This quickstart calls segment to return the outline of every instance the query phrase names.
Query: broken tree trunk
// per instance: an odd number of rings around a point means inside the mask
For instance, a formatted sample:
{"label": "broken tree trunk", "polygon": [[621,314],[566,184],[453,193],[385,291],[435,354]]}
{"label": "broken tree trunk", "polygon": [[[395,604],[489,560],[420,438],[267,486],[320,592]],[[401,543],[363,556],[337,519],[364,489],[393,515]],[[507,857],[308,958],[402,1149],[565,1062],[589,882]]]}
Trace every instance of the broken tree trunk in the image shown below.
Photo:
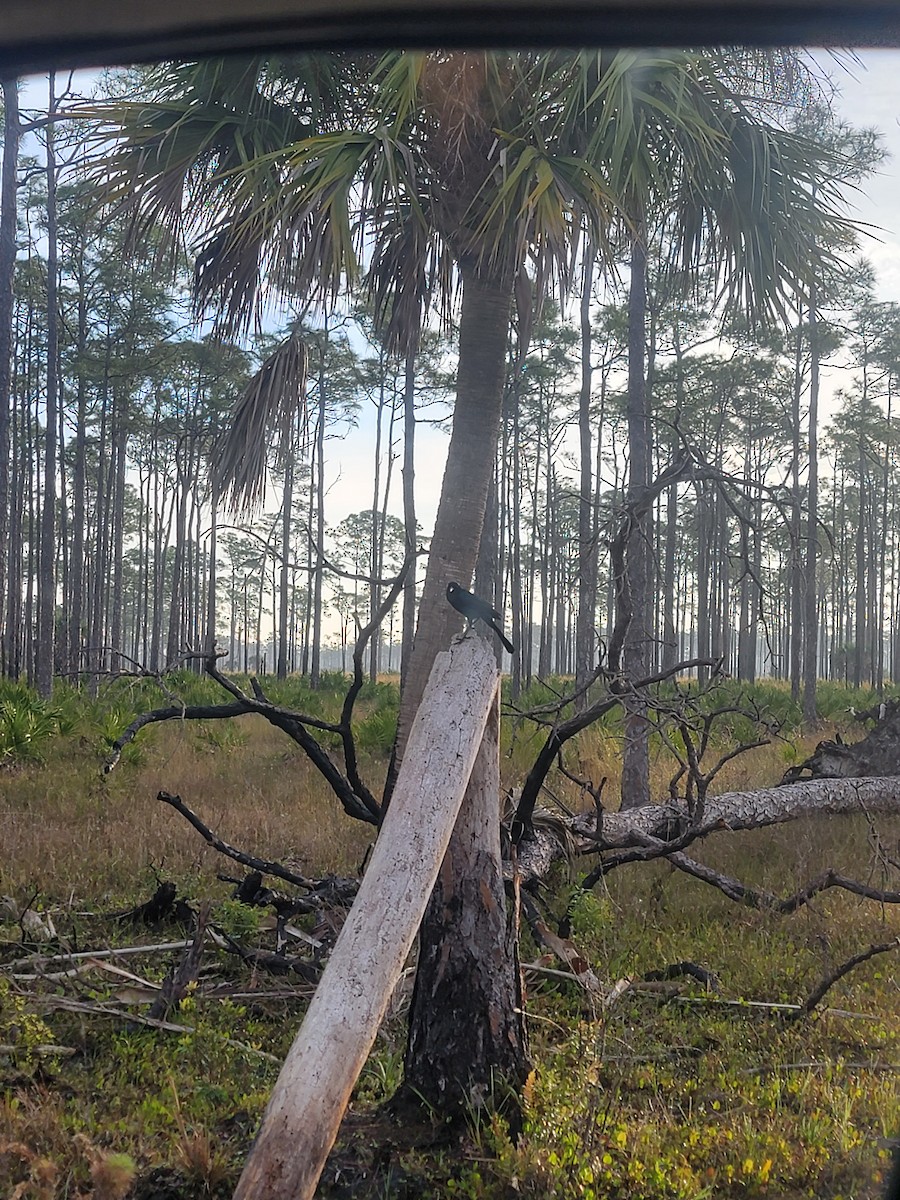
{"label": "broken tree trunk", "polygon": [[406,1055],[403,1099],[424,1100],[446,1118],[480,1109],[489,1098],[501,1096],[511,1129],[518,1130],[518,1094],[530,1070],[526,1049],[515,922],[508,922],[500,843],[499,710],[495,706],[488,719],[482,746],[422,925]]}
{"label": "broken tree trunk", "polygon": [[311,1197],[336,1135],[353,1086],[365,1062],[419,926],[440,867],[476,758],[483,753],[497,755],[495,739],[483,743],[485,724],[498,703],[498,676],[493,651],[480,637],[458,639],[436,659],[424,697],[413,724],[395,790],[362,885],[274,1089],[236,1191],[234,1200],[301,1200]]}

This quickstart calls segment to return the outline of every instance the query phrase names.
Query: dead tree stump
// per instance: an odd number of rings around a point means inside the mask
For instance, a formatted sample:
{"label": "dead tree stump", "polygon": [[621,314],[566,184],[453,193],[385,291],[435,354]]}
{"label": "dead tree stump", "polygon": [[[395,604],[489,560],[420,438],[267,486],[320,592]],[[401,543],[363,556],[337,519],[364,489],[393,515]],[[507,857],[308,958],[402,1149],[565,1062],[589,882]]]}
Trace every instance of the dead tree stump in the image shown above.
{"label": "dead tree stump", "polygon": [[900,701],[892,699],[864,712],[854,714],[859,721],[872,720],[875,724],[868,734],[858,742],[846,744],[841,739],[820,741],[812,755],[803,762],[790,768],[782,779],[782,784],[790,784],[804,778],[829,779],[900,776]]}

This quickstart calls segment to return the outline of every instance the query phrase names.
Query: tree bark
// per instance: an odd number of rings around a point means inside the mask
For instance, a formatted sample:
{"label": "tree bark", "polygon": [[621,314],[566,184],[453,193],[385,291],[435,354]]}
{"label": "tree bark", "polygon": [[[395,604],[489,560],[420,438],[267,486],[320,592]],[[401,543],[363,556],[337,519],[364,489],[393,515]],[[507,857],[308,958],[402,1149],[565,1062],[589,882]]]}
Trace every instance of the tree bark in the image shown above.
{"label": "tree bark", "polygon": [[55,647],[56,585],[56,469],[59,386],[58,239],[54,112],[56,103],[55,92],[55,74],[51,72],[49,79],[49,121],[46,131],[47,228],[47,342],[43,505],[40,527],[39,567],[39,599],[36,674],[37,689],[42,696],[49,697],[53,686]]}
{"label": "tree bark", "polygon": [[[415,398],[416,350],[412,347],[407,354],[405,362],[403,416],[404,437],[403,450],[402,485],[404,524],[407,546],[417,545],[417,531],[415,497],[415,435],[416,429]],[[414,562],[404,583],[402,605],[401,657],[401,687],[405,680],[412,648],[415,628],[416,584],[416,563]]]}
{"label": "tree bark", "polygon": [[597,546],[595,530],[591,410],[593,365],[592,358],[591,300],[595,254],[593,246],[589,240],[585,247],[580,317],[581,349],[581,380],[578,414],[579,436],[580,478],[578,522],[578,605],[576,629],[576,662],[575,666],[576,708],[579,712],[587,706],[588,700],[584,688],[597,659],[596,614],[597,584]]}
{"label": "tree bark", "polygon": [[[515,923],[508,922],[501,857],[499,809],[499,701],[490,712],[482,744],[421,928],[419,958],[411,1011],[405,1063],[405,1091],[433,1106],[442,1116],[459,1116],[509,1089],[515,1096],[530,1071],[526,1049]],[[507,1113],[515,1126],[517,1113]]]}
{"label": "tree bark", "polygon": [[792,700],[799,701],[801,692],[803,634],[802,626],[804,613],[801,532],[800,457],[800,397],[802,385],[802,322],[798,322],[792,397],[792,418],[791,505],[790,535],[791,541],[789,600],[790,619],[789,634],[789,668]]}
{"label": "tree bark", "polygon": [[813,727],[817,721],[818,636],[819,626],[817,611],[818,503],[818,408],[820,373],[820,352],[818,330],[816,291],[813,287],[809,309],[810,366],[810,389],[808,422],[809,444],[805,565],[804,629],[805,637],[803,689],[803,719],[807,727]]}
{"label": "tree bark", "polygon": [[[311,614],[307,616],[311,623],[311,644],[309,648],[310,664],[310,683],[313,688],[318,688],[321,678],[321,645],[323,570],[322,557],[324,549],[325,520],[324,516],[325,494],[325,471],[324,452],[325,430],[327,415],[325,361],[326,348],[323,344],[320,358],[318,408],[316,432],[315,469],[311,476],[311,489],[315,480],[316,515],[315,520],[315,555],[312,577]],[[327,341],[328,328],[326,324],[324,335]]]}
{"label": "tree bark", "polygon": [[[699,839],[714,833],[753,830],[809,817],[858,815],[864,813],[900,814],[900,777],[872,777],[852,779],[814,779],[756,791],[724,793],[706,800],[702,815],[695,828]],[[637,809],[603,814],[601,837],[596,837],[597,815],[592,812],[564,822],[575,836],[583,839],[582,849],[614,850],[646,845],[645,838],[672,839],[691,825],[691,818],[684,803],[647,805]],[[556,836],[536,825],[534,837],[520,843],[517,862],[523,883],[544,877],[554,862],[564,858],[566,851]]]}
{"label": "tree bark", "polygon": [[857,719],[875,719],[875,725],[860,741],[849,743],[827,740],[821,741],[811,756],[802,763],[789,769],[784,776],[784,783],[794,782],[806,772],[813,778],[856,778],[874,776],[900,776],[900,700],[890,699],[869,712],[857,715]]}
{"label": "tree bark", "polygon": [[[291,422],[289,437],[291,444],[285,449],[284,482],[282,497],[281,530],[281,563],[279,595],[278,645],[276,669],[277,678],[285,679],[288,673],[289,653],[289,625],[288,621],[290,586],[291,532],[292,521],[294,472],[294,453],[293,422]],[[210,632],[210,644],[214,643],[215,633],[214,618]]]}
{"label": "tree bark", "polygon": [[[631,272],[628,307],[628,391],[627,404],[629,463],[627,502],[632,507],[642,496],[650,484],[651,438],[645,379],[645,342],[647,250],[641,223],[633,236],[631,251]],[[624,647],[624,668],[629,679],[647,677],[650,658],[650,547],[652,510],[634,523],[626,547],[625,568],[632,608],[632,613]],[[627,705],[624,724],[624,741],[621,783],[621,804],[625,809],[650,803],[649,766],[649,724],[645,714],[646,702],[636,695]]]}
{"label": "tree bark", "polygon": [[395,758],[398,766],[435,656],[461,627],[462,619],[448,604],[444,595],[447,583],[455,580],[465,587],[470,586],[475,568],[499,432],[513,284],[483,276],[473,266],[464,266],[456,397],[451,438],[420,605],[416,635],[401,699]]}
{"label": "tree bark", "polygon": [[[0,612],[7,612],[5,601],[9,578],[8,549],[10,528],[9,505],[10,413],[11,409],[11,371],[13,346],[14,286],[16,253],[17,191],[17,163],[20,132],[17,81],[15,77],[5,76],[1,81],[4,111],[3,160],[0,176]],[[10,641],[13,630],[7,626],[3,633],[1,666],[4,673],[9,673],[13,656]]]}

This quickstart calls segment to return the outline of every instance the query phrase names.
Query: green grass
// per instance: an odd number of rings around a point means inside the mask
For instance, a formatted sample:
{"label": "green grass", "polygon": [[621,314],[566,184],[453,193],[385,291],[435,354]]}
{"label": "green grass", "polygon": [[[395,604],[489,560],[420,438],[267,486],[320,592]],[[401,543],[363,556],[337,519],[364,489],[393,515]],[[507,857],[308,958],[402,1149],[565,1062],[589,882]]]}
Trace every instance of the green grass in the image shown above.
{"label": "green grass", "polygon": [[[798,1022],[775,1010],[716,1001],[800,1003],[825,972],[868,944],[900,935],[900,912],[833,891],[788,918],[736,906],[705,886],[659,863],[623,868],[588,898],[562,870],[544,897],[556,919],[569,909],[574,941],[607,985],[689,959],[717,975],[720,990],[709,994],[691,981],[670,992],[629,992],[606,1012],[574,984],[530,972],[526,1007],[535,1071],[525,1093],[525,1135],[513,1146],[499,1119],[473,1113],[469,1131],[449,1144],[417,1145],[377,1115],[402,1075],[403,1016],[386,1023],[356,1090],[349,1153],[368,1162],[365,1196],[666,1200],[683,1197],[875,1200],[898,1121],[897,1081],[900,1064],[900,956],[885,955],[861,966],[832,989],[825,1004],[858,1016],[820,1014]],[[145,681],[104,690],[94,702],[62,688],[44,710],[25,691],[0,691],[0,705],[56,714],[51,732],[0,772],[0,892],[51,915],[61,945],[81,949],[182,936],[176,927],[144,934],[107,916],[150,896],[158,877],[172,878],[184,896],[213,901],[213,920],[257,944],[271,944],[257,912],[236,904],[216,874],[240,874],[155,797],[159,789],[180,793],[225,840],[264,857],[288,858],[305,874],[355,874],[373,831],[346,818],[295,746],[258,716],[227,723],[171,724],[146,731],[110,777],[98,772],[106,748],[133,711],[160,703],[152,686]],[[302,1017],[306,1000],[213,999],[197,991],[172,1019],[191,1032],[164,1032],[57,1009],[44,997],[108,998],[128,982],[92,968],[70,982],[11,981],[0,973],[0,1047],[0,1117],[0,1196],[28,1200],[121,1200],[152,1170],[169,1170],[183,1198],[230,1195],[278,1069]],[[786,895],[826,866],[897,889],[897,871],[872,868],[870,825],[854,817],[710,838],[696,856],[752,885]],[[359,698],[364,773],[378,788],[397,708],[394,684],[378,683]],[[731,765],[721,787],[769,783],[814,743],[779,742]],[[579,773],[614,777],[620,754],[614,721],[582,734],[569,759]],[[271,699],[334,717],[342,701],[339,685],[309,695],[301,680],[266,684]],[[542,736],[504,722],[504,780],[518,783]],[[207,976],[248,989],[249,973],[233,956],[207,949]],[[19,925],[0,908],[0,966],[23,956]],[[173,956],[145,955],[123,964],[139,978],[159,982]],[[870,701],[833,688],[826,700],[834,719]],[[672,769],[661,744],[654,747],[653,788],[662,791]],[[178,683],[185,698],[220,699],[192,675]],[[752,693],[772,709],[785,703],[785,689],[764,685]],[[383,1182],[384,1144],[391,1143],[395,1185]],[[900,821],[880,823],[885,845],[897,845]],[[552,787],[577,806],[575,785],[555,779]],[[533,963],[540,954],[524,934],[522,960]],[[66,1057],[45,1054],[48,1043],[75,1051]]]}

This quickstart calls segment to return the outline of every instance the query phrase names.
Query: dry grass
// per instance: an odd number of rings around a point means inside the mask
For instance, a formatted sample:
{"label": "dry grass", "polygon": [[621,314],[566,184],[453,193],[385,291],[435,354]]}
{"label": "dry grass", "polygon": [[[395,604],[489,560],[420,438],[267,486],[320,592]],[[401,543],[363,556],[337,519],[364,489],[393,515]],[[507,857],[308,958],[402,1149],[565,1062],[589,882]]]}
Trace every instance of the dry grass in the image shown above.
{"label": "dry grass", "polygon": [[24,767],[0,775],[0,885],[7,892],[50,891],[58,898],[134,894],[136,878],[155,871],[176,879],[228,870],[227,864],[175,812],[155,800],[160,789],[179,794],[222,839],[252,854],[294,861],[302,872],[354,874],[374,830],[348,818],[303,755],[261,718],[247,716],[232,724],[230,736],[223,738],[221,727],[170,726],[154,731],[142,741],[138,764],[125,760],[110,776],[101,775],[101,756],[86,748],[53,758],[43,767]]}

